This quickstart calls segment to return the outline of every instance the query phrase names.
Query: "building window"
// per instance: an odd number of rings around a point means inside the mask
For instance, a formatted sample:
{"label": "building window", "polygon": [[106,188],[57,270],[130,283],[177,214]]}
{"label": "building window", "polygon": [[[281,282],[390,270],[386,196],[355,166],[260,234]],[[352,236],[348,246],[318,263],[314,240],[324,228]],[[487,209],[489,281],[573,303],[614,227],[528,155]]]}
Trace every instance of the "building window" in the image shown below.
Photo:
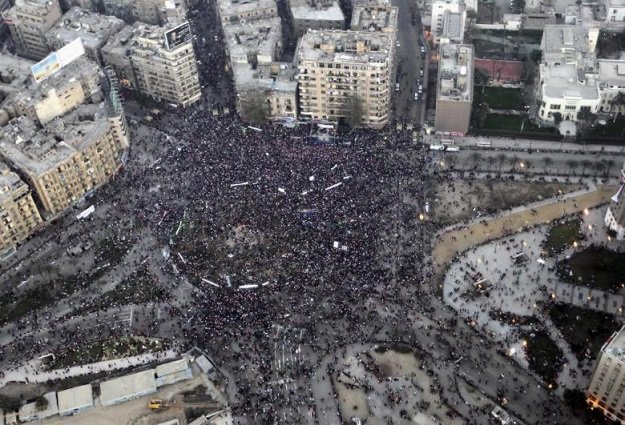
{"label": "building window", "polygon": [[561,106],[560,104],[551,104],[550,107],[551,110],[560,110]]}

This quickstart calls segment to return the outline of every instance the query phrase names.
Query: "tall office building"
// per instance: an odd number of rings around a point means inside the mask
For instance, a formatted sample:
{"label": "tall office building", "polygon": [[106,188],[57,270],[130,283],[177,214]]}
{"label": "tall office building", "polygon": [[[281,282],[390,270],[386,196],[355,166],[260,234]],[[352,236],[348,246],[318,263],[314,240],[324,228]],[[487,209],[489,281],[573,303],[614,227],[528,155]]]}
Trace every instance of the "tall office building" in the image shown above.
{"label": "tall office building", "polygon": [[2,14],[4,21],[8,26],[18,54],[24,57],[37,60],[42,59],[50,53],[45,36],[46,32],[61,18],[61,11],[58,0],[16,0],[15,5],[10,9]]}
{"label": "tall office building", "polygon": [[34,201],[30,190],[17,174],[11,171],[6,164],[0,162],[0,259],[4,258],[14,252],[16,245],[25,240],[42,222],[42,220]]}
{"label": "tall office building", "polygon": [[201,99],[201,94],[196,59],[192,43],[189,24],[187,22],[175,26],[170,24],[160,27],[137,23],[130,29],[125,28],[116,35],[110,38],[107,44],[101,49],[104,63],[114,69],[122,85],[136,89],[148,96],[183,107],[187,107]]}
{"label": "tall office building", "polygon": [[609,419],[625,424],[625,326],[618,331],[614,333],[603,346],[599,354],[591,381],[587,391],[587,401],[592,408],[599,408]]}
{"label": "tall office building", "polygon": [[316,120],[327,120],[335,122],[352,114],[354,106],[360,104],[362,124],[373,127],[381,127],[388,123],[390,104],[390,86],[392,79],[394,49],[393,36],[387,33],[364,31],[319,31],[309,30],[300,41],[296,54],[298,70],[300,105],[300,113]]}
{"label": "tall office building", "polygon": [[473,97],[473,46],[458,44],[441,44],[439,50],[439,66],[435,118],[435,127],[437,131],[445,132],[468,133]]}

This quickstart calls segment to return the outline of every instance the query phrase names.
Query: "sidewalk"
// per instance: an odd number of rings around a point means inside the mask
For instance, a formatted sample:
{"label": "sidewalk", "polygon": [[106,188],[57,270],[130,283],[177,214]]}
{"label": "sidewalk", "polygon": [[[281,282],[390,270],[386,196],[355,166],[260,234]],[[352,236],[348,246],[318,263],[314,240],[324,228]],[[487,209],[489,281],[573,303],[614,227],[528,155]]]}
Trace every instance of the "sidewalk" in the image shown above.
{"label": "sidewalk", "polygon": [[30,361],[26,365],[13,369],[6,370],[0,380],[0,388],[11,382],[43,383],[50,380],[63,379],[71,377],[87,375],[124,369],[129,367],[140,366],[154,362],[177,358],[180,354],[173,350],[169,350],[163,352],[151,353],[130,357],[71,367],[69,368],[46,371],[40,371],[39,361],[35,359]]}

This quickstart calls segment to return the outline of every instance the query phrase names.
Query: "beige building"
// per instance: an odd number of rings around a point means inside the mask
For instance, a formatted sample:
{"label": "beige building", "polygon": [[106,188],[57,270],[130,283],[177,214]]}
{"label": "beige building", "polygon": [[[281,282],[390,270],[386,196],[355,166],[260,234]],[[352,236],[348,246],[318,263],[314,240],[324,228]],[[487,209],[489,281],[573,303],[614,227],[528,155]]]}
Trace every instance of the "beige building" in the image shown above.
{"label": "beige building", "polygon": [[4,125],[10,118],[8,112],[3,108],[11,96],[29,87],[32,81],[31,76],[31,67],[35,62],[14,55],[0,54],[0,126]]}
{"label": "beige building", "polygon": [[16,245],[28,238],[33,231],[43,222],[32,197],[30,189],[20,178],[17,174],[11,171],[6,164],[0,162],[0,260],[15,251]]}
{"label": "beige building", "polygon": [[441,132],[450,132],[467,133],[469,129],[470,118],[473,99],[473,63],[474,53],[472,45],[452,44],[441,44],[439,48],[439,66],[435,118],[435,130]]}
{"label": "beige building", "polygon": [[358,5],[353,7],[350,29],[357,31],[375,31],[396,34],[397,29],[398,11],[397,7],[393,7],[388,5],[374,4],[370,5]]}
{"label": "beige building", "polygon": [[318,30],[327,29],[345,29],[345,18],[337,0],[290,0],[289,3],[290,12],[292,16],[294,29],[297,37],[301,37],[307,30],[312,29]]}
{"label": "beige building", "polygon": [[361,117],[362,124],[373,127],[381,127],[388,123],[390,104],[390,86],[392,79],[394,52],[393,37],[386,33],[363,31],[318,31],[310,30],[302,38],[296,51],[298,71],[300,106],[300,114],[315,120],[328,120],[334,122],[353,114],[354,105],[360,104],[362,110]]}
{"label": "beige building", "polygon": [[121,163],[122,155],[127,146],[127,140],[118,136],[125,131],[115,127],[119,124],[110,119],[105,102],[98,105],[85,105],[64,117],[54,119],[41,129],[28,117],[20,117],[13,120],[6,126],[0,129],[0,155],[23,175],[36,194],[45,212],[51,216],[59,214],[89,191],[106,182],[118,169]]}
{"label": "beige building", "polygon": [[10,96],[1,108],[8,113],[9,117],[27,116],[39,125],[43,125],[55,118],[61,116],[86,102],[98,102],[102,100],[101,83],[102,73],[96,63],[84,57],[80,57],[61,69],[56,73],[40,83],[35,83],[32,79],[30,84]]}
{"label": "beige building", "polygon": [[[199,101],[201,94],[196,59],[190,35],[189,23],[178,25],[168,24],[162,27],[137,23],[130,29],[125,28],[117,35],[111,38],[102,50],[104,64],[114,69],[120,81],[121,85],[136,89],[142,93],[158,100],[184,107]],[[172,43],[168,44],[167,35],[169,34]],[[171,36],[174,32],[180,35]],[[184,32],[188,36],[181,36]]]}
{"label": "beige building", "polygon": [[601,410],[603,414],[612,420],[625,424],[625,326],[618,331],[614,333],[604,345],[599,354],[591,381],[587,391],[587,401],[592,408],[597,408]]}
{"label": "beige building", "polygon": [[46,40],[50,49],[57,50],[63,47],[80,36],[87,57],[99,64],[102,64],[100,50],[107,41],[110,36],[120,31],[125,25],[124,21],[113,16],[101,15],[78,7],[74,7],[62,16],[62,17],[45,35]]}
{"label": "beige building", "polygon": [[[163,25],[167,23],[174,23],[184,21],[187,10],[185,0],[101,0],[102,12],[107,15],[113,15],[127,22],[139,21],[145,23],[153,25]],[[83,0],[69,0],[70,2],[77,3],[85,2]],[[71,4],[73,5],[80,6],[80,4]]]}
{"label": "beige building", "polygon": [[45,36],[46,32],[61,18],[61,11],[58,0],[16,0],[14,6],[10,9],[2,14],[4,21],[8,26],[18,54],[28,58],[37,60],[42,59],[50,53]]}
{"label": "beige building", "polygon": [[233,24],[250,22],[255,20],[273,18],[278,18],[278,12],[277,5],[275,0],[218,0],[218,11],[224,30],[227,25]]}

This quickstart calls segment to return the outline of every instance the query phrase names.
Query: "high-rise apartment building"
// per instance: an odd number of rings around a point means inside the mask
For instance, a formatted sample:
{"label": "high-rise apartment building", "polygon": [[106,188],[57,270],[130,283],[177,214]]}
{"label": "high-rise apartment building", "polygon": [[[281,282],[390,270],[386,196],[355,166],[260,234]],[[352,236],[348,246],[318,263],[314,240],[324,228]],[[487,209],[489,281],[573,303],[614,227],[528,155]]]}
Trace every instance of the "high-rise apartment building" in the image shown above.
{"label": "high-rise apartment building", "polygon": [[139,90],[142,93],[158,100],[184,107],[188,106],[196,102],[201,98],[201,94],[196,59],[192,43],[189,24],[186,22],[179,25],[168,24],[162,27],[137,23],[130,30],[124,29],[118,34],[110,38],[109,42],[102,49],[103,62],[115,70],[122,85]]}
{"label": "high-rise apartment building", "polygon": [[387,33],[364,31],[319,31],[309,30],[300,41],[296,54],[298,70],[300,105],[300,113],[314,119],[336,121],[354,114],[354,108],[358,109],[362,124],[373,127],[381,127],[388,123],[390,104],[390,86],[392,79],[394,52],[393,36]]}
{"label": "high-rise apartment building", "polygon": [[371,5],[354,5],[352,12],[352,17],[350,29],[356,31],[371,31],[389,33],[395,35],[397,30],[398,15],[398,11],[397,7],[393,7],[386,4],[373,4]]}
{"label": "high-rise apartment building", "polygon": [[46,213],[51,216],[58,214],[71,205],[89,191],[106,182],[118,169],[121,163],[122,155],[127,146],[127,140],[119,136],[120,132],[114,119],[110,119],[105,102],[97,105],[85,105],[69,114],[51,121],[41,129],[37,127],[36,123],[24,116],[15,119],[0,129],[0,155],[22,175],[33,189]]}
{"label": "high-rise apartment building", "polygon": [[618,331],[614,333],[603,346],[599,354],[591,381],[587,391],[587,401],[592,408],[599,408],[609,419],[625,424],[625,326]]}
{"label": "high-rise apartment building", "polygon": [[107,41],[109,37],[119,31],[126,25],[124,21],[116,17],[98,14],[78,7],[74,7],[65,13],[61,18],[45,35],[49,48],[56,50],[60,49],[74,40],[78,37],[80,37],[87,57],[101,65],[102,63],[100,50]]}
{"label": "high-rise apartment building", "polygon": [[474,54],[472,45],[454,44],[441,44],[439,48],[439,66],[435,118],[435,127],[438,132],[468,133],[473,97],[473,60]]}
{"label": "high-rise apartment building", "polygon": [[6,164],[0,162],[0,259],[4,258],[14,252],[16,245],[23,241],[35,230],[42,224],[42,220],[36,206],[29,188],[16,173],[12,172]]}
{"label": "high-rise apartment building", "polygon": [[61,11],[58,0],[16,0],[15,5],[10,9],[2,14],[4,21],[8,26],[18,54],[25,57],[37,60],[42,59],[50,53],[45,36],[46,32],[61,18]]}

